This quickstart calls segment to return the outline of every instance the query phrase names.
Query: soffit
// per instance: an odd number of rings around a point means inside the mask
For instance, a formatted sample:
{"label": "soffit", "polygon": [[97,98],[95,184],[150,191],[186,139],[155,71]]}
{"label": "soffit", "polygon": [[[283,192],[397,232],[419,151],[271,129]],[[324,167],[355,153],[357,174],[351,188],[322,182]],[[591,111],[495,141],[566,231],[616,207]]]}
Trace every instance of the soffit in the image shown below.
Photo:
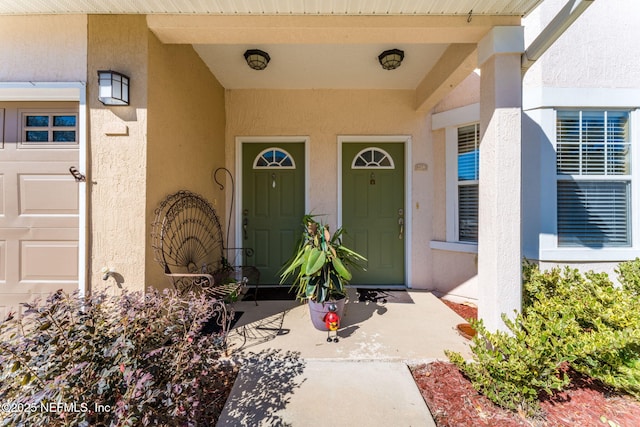
{"label": "soffit", "polygon": [[[149,28],[163,43],[191,44],[224,88],[231,89],[414,89],[425,86],[426,77],[440,63],[442,69],[453,69],[442,60],[451,46],[473,46],[494,26],[520,24],[520,17],[527,14],[544,0],[233,0],[0,0],[0,15],[59,14],[146,14]],[[265,71],[250,70],[243,58],[244,50],[258,48],[270,53],[271,61]],[[401,67],[392,71],[382,70],[376,57],[383,51],[394,48],[405,50],[405,58]],[[465,72],[471,72],[473,66],[467,61],[464,65]],[[437,83],[454,88],[456,81]]]}
{"label": "soffit", "polygon": [[367,45],[338,45],[326,44],[316,45],[262,44],[256,45],[270,54],[271,60],[265,70],[255,71],[248,67],[243,56],[245,50],[254,45],[205,44],[207,45],[193,45],[196,51],[219,81],[227,89],[401,89],[414,90],[424,77],[427,70],[431,70],[448,46],[440,44],[414,44],[401,46],[405,53],[405,59],[398,69],[390,71],[382,69],[377,57],[382,51],[396,45],[371,44]]}
{"label": "soffit", "polygon": [[[225,89],[416,89],[452,45],[476,45],[493,26],[519,25],[521,18],[516,16],[477,16],[470,20],[465,16],[328,16],[324,15],[266,16],[174,15],[147,15],[147,25],[163,44],[191,44]],[[259,49],[269,53],[271,60],[265,70],[255,71],[247,66],[242,54],[248,49]],[[389,49],[402,49],[406,55],[399,69],[385,71],[378,62],[378,54]]]}
{"label": "soffit", "polygon": [[357,1],[343,0],[161,0],[0,0],[0,14],[62,14],[69,13],[92,14],[209,14],[232,15],[467,15],[472,11],[472,15],[501,15],[524,16],[539,4],[542,0],[365,0]]}

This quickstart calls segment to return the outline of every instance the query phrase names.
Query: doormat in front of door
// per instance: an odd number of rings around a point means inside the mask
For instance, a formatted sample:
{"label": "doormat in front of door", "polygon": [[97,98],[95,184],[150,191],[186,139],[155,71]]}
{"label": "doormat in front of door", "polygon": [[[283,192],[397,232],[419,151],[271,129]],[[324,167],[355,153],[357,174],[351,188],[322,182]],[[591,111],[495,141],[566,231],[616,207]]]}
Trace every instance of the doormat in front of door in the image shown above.
{"label": "doormat in front of door", "polygon": [[[210,319],[206,322],[203,325],[202,329],[200,333],[203,335],[212,334],[219,334],[222,330],[220,323],[220,313],[216,311]],[[235,325],[244,313],[245,312],[239,311],[233,311],[233,319],[227,320],[229,323],[228,329],[231,330]]]}
{"label": "doormat in front of door", "polygon": [[358,298],[359,302],[391,303],[406,303],[410,304],[414,302],[409,294],[406,290],[388,289],[369,289],[357,288]]}
{"label": "doormat in front of door", "polygon": [[[249,289],[246,294],[243,298],[244,301],[251,301],[255,299],[264,301],[287,300],[295,300],[296,296],[294,292],[290,292],[290,288],[287,284],[282,286],[274,287],[260,287],[257,289],[253,287]],[[257,298],[255,298],[256,292],[257,294]]]}

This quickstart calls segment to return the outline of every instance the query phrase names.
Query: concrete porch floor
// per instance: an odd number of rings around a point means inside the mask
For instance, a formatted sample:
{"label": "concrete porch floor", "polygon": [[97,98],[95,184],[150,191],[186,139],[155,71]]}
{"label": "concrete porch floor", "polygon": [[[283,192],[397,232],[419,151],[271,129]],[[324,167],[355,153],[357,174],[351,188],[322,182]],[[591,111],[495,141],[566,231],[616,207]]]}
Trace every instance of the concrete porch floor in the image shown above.
{"label": "concrete porch floor", "polygon": [[435,423],[407,366],[446,358],[444,350],[455,350],[467,358],[471,355],[468,343],[454,328],[465,321],[429,292],[410,291],[398,299],[390,297],[387,301],[359,302],[355,290],[351,288],[347,305],[338,334],[339,343],[326,342],[327,333],[314,329],[310,319],[308,307],[295,301],[258,301],[258,307],[252,300],[235,303],[235,310],[244,312],[229,337],[231,357],[241,362],[241,368],[217,426],[349,426],[358,425],[370,427],[407,426],[436,427]]}
{"label": "concrete porch floor", "polygon": [[258,301],[257,307],[253,301],[242,301],[234,304],[235,310],[243,313],[230,334],[229,345],[232,355],[239,356],[270,350],[291,351],[306,359],[402,361],[410,364],[446,358],[443,350],[454,350],[466,357],[470,357],[469,342],[456,332],[456,325],[465,321],[428,291],[406,291],[407,298],[396,299],[389,297],[386,302],[379,301],[359,302],[355,288],[350,288],[349,297],[338,334],[339,343],[326,342],[327,333],[315,329],[311,323],[308,306],[295,301]]}

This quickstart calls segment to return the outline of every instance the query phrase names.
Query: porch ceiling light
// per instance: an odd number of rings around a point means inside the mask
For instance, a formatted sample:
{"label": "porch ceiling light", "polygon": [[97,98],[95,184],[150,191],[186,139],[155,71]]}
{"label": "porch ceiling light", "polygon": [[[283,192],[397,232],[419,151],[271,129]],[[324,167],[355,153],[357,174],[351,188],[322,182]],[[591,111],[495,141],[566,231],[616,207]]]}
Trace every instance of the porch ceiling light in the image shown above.
{"label": "porch ceiling light", "polygon": [[401,64],[404,57],[404,51],[397,49],[392,49],[382,52],[378,57],[379,61],[383,69],[388,70],[392,70],[398,68]]}
{"label": "porch ceiling light", "polygon": [[129,77],[121,73],[110,70],[98,70],[99,90],[99,100],[105,105],[112,106],[129,105]]}
{"label": "porch ceiling light", "polygon": [[265,52],[261,50],[255,49],[250,49],[244,52],[244,57],[249,67],[255,70],[264,70],[267,66],[270,60],[270,56]]}

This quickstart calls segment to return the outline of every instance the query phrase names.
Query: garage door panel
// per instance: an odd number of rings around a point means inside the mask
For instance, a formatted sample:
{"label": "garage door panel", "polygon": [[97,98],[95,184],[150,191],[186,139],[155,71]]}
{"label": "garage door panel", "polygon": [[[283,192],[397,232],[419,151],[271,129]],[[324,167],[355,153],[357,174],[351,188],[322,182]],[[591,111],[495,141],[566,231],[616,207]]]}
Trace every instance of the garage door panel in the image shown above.
{"label": "garage door panel", "polygon": [[0,108],[0,150],[4,149],[4,133],[5,135],[4,128],[5,128],[4,123],[4,116],[5,116],[4,112],[4,108]]}
{"label": "garage door panel", "polygon": [[[0,319],[4,320],[10,312],[15,316],[21,316],[26,309],[20,303],[33,302],[36,298],[43,302],[45,301],[51,292],[47,291],[42,293],[36,292],[12,293],[0,293]],[[66,293],[71,293],[74,289],[67,288],[63,286],[58,286],[53,290],[63,289]]]}
{"label": "garage door panel", "polygon": [[10,312],[17,316],[22,315],[22,313],[25,309],[20,303],[32,301],[35,295],[31,293],[18,294],[12,293],[0,293],[0,319],[6,319]]}
{"label": "garage door panel", "polygon": [[6,240],[0,240],[0,284],[6,283],[7,279],[7,272],[6,268],[7,260],[6,262],[7,254],[7,244]]}
{"label": "garage door panel", "polygon": [[21,174],[19,177],[19,191],[20,215],[78,215],[78,197],[77,184],[73,178],[68,174],[64,175],[58,174]]}
{"label": "garage door panel", "polygon": [[[78,269],[78,241],[22,241],[20,245],[20,260],[21,282],[38,282],[42,283],[59,281],[76,282]],[[35,291],[42,290],[31,287]]]}
{"label": "garage door panel", "polygon": [[62,228],[23,228],[17,230],[25,230],[23,233],[19,234],[19,240],[24,241],[28,240],[43,241],[77,241],[79,234],[78,229],[69,229],[60,227]]}
{"label": "garage door panel", "polygon": [[[36,296],[45,297],[50,293],[60,289],[71,292],[78,288],[79,250],[79,186],[69,172],[71,166],[79,166],[79,145],[66,142],[55,148],[55,131],[70,129],[56,129],[55,116],[77,114],[78,102],[0,103],[0,120],[4,109],[4,142],[4,147],[0,147],[0,318],[9,308],[17,309],[19,302],[31,301]],[[22,113],[33,116],[48,116],[49,129],[42,126],[27,130],[46,131],[53,136],[50,141],[34,144],[22,144],[23,126],[31,126],[21,117]],[[79,129],[71,129],[77,136]]]}
{"label": "garage door panel", "polygon": [[0,173],[0,216],[4,217],[5,215],[5,193],[6,195],[5,186],[5,179],[4,174]]}

